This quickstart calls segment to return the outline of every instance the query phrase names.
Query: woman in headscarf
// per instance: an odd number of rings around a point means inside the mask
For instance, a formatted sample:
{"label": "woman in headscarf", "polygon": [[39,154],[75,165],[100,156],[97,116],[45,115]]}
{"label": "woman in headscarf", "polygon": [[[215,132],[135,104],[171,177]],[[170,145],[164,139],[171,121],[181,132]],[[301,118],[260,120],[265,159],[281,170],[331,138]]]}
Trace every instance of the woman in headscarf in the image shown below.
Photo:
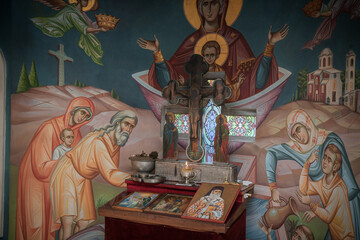
{"label": "woman in headscarf", "polygon": [[330,144],[334,144],[340,151],[342,156],[342,166],[338,173],[345,183],[347,187],[353,222],[355,233],[355,239],[360,239],[360,191],[351,168],[350,162],[343,142],[339,136],[333,132],[328,131],[316,127],[310,117],[305,111],[299,109],[291,112],[287,118],[287,125],[288,135],[291,140],[290,142],[277,145],[270,147],[267,151],[265,162],[266,171],[270,187],[272,199],[277,202],[280,202],[276,182],[276,168],[278,160],[293,160],[300,164],[303,168],[305,162],[313,151],[317,151],[319,160],[314,162],[309,169],[309,176],[312,181],[318,181],[323,177],[323,173],[321,169],[321,161],[323,158],[326,147]]}
{"label": "woman in headscarf", "polygon": [[68,128],[74,132],[74,147],[81,139],[80,127],[88,123],[92,120],[94,113],[94,105],[92,101],[85,97],[77,97],[70,102],[64,115],[59,116],[42,123],[34,135],[25,153],[20,165],[18,177],[16,223],[16,239],[37,239],[35,240],[55,239],[55,232],[60,226],[54,224],[49,191],[49,182],[53,171],[59,160],[52,160],[52,154],[55,148],[61,143],[60,134],[63,129]]}

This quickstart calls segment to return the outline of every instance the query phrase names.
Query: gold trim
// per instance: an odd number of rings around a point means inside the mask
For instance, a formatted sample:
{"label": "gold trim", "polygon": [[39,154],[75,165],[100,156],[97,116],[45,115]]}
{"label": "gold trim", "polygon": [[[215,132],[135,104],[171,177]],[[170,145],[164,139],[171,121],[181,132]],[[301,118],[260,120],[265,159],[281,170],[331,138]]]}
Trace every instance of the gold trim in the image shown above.
{"label": "gold trim", "polygon": [[154,60],[155,63],[159,63],[164,61],[164,60],[161,50],[157,50],[159,51],[153,52]]}
{"label": "gold trim", "polygon": [[[88,0],[88,4],[87,6],[82,8],[82,11],[85,12],[86,12],[92,9],[94,6],[96,2],[96,0]],[[71,4],[75,3],[76,4],[81,0],[69,0],[69,3]]]}
{"label": "gold trim", "polygon": [[[195,0],[184,0],[183,4],[184,8],[184,13],[188,21],[195,29],[199,29],[201,24],[201,21],[196,4],[198,2]],[[230,26],[235,22],[240,13],[242,9],[243,4],[243,0],[229,0],[227,10],[226,16],[225,20],[227,25]]]}
{"label": "gold trim", "polygon": [[214,33],[210,33],[205,35],[199,39],[194,48],[194,54],[198,54],[201,55],[201,51],[203,46],[209,41],[215,41],[219,44],[220,48],[220,54],[218,58],[219,59],[216,59],[215,63],[221,66],[222,66],[227,59],[229,51],[229,48],[227,43],[224,37],[218,34]]}
{"label": "gold trim", "polygon": [[264,56],[272,57],[273,55],[273,53],[275,45],[272,45],[268,43],[267,44],[264,51]]}

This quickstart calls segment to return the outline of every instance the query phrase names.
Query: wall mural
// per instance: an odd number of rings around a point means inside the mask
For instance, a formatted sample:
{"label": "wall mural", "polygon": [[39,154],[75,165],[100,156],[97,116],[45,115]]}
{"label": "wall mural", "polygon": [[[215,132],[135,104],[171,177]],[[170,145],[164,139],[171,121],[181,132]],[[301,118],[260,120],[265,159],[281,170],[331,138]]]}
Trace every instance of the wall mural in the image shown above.
{"label": "wall mural", "polygon": [[[195,156],[203,148],[199,158],[203,163],[224,162],[238,165],[238,179],[255,182],[255,192],[247,204],[246,239],[360,239],[360,144],[360,65],[357,57],[360,53],[360,35],[359,30],[360,0],[302,0],[295,3],[286,0],[268,1],[222,0],[145,1],[85,0],[13,0],[1,15],[12,20],[4,27],[7,38],[0,38],[0,47],[7,65],[7,93],[11,98],[11,121],[6,124],[11,133],[8,174],[10,179],[8,197],[9,223],[3,234],[10,239],[55,239],[104,237],[104,218],[98,215],[96,210],[122,191],[125,186],[123,182],[132,172],[129,156],[140,152],[159,152],[159,156],[168,159],[186,159],[192,151]],[[185,65],[195,53],[207,68],[190,69]],[[197,70],[223,75],[223,81],[197,78]]]}

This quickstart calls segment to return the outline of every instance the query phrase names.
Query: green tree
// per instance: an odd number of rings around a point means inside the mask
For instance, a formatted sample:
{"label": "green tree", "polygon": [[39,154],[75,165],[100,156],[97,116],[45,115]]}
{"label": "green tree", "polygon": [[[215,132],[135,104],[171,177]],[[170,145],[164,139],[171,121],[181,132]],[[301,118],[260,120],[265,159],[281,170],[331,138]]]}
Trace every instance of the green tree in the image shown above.
{"label": "green tree", "polygon": [[116,98],[119,102],[120,100],[120,96],[118,94]]}
{"label": "green tree", "polygon": [[78,86],[79,88],[79,82],[76,78],[75,82],[75,86]]}
{"label": "green tree", "polygon": [[33,60],[32,62],[31,71],[30,69],[29,77],[30,87],[39,87],[39,83],[37,74],[36,72],[35,63]]}
{"label": "green tree", "polygon": [[115,97],[115,92],[113,88],[111,91],[111,95],[114,99]]}
{"label": "green tree", "polygon": [[307,93],[307,76],[308,72],[306,68],[303,68],[298,74],[297,83],[298,81],[298,99],[306,99]]}
{"label": "green tree", "polygon": [[30,84],[28,76],[26,69],[25,64],[23,64],[20,75],[17,89],[17,93],[24,92],[30,89]]}

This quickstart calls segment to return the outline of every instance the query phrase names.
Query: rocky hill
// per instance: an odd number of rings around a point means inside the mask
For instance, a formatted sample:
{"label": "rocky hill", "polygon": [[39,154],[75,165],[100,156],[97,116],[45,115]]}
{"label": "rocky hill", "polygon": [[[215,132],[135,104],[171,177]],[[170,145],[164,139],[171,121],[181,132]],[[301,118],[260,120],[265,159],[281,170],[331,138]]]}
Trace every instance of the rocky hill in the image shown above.
{"label": "rocky hill", "polygon": [[[74,97],[81,96],[89,97],[95,103],[95,117],[91,122],[80,129],[84,137],[91,130],[101,127],[109,122],[110,118],[117,110],[131,109],[137,113],[139,120],[138,126],[134,130],[126,146],[121,149],[120,160],[120,169],[131,172],[131,164],[128,158],[131,154],[139,153],[143,150],[148,153],[152,151],[158,151],[161,157],[162,149],[162,140],[160,136],[160,124],[150,110],[134,108],[111,97],[109,92],[92,87],[85,87],[81,88],[74,86],[48,86],[44,87],[33,88],[26,92],[12,95],[11,100],[11,165],[19,165],[26,149],[33,135],[42,122],[64,113],[68,104]],[[286,129],[286,117],[292,110],[300,108],[310,114],[318,127],[333,131],[341,137],[345,144],[346,149],[351,162],[352,168],[358,182],[360,182],[360,114],[352,112],[343,106],[331,106],[319,103],[304,101],[295,101],[272,110],[263,123],[257,130],[255,143],[246,143],[235,153],[247,155],[255,155],[257,159],[257,184],[268,185],[265,170],[265,155],[268,147],[289,141]],[[297,186],[301,168],[295,161],[280,161],[277,170],[279,187],[290,187]],[[185,155],[180,152],[180,156]]]}

